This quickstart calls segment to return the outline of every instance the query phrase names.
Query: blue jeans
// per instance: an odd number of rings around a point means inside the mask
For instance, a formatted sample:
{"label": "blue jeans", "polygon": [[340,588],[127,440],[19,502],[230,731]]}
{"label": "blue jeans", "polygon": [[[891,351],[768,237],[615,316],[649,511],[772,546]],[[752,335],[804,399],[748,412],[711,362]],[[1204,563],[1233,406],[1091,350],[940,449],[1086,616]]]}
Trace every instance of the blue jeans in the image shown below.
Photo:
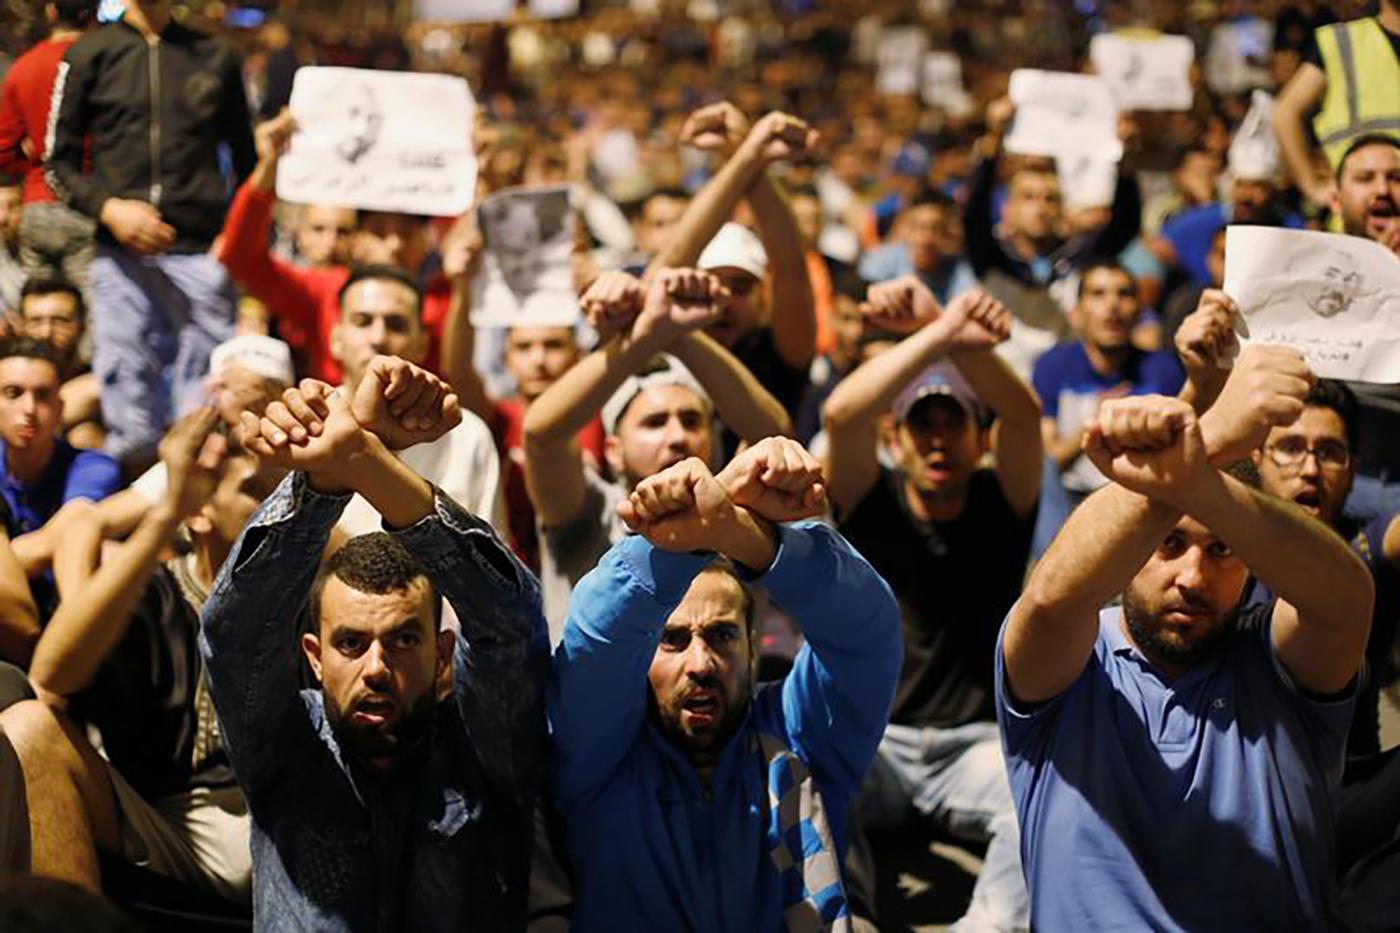
{"label": "blue jeans", "polygon": [[89,273],[94,301],[91,316],[94,339],[94,370],[101,383],[103,411],[108,430],[106,451],[117,459],[129,461],[151,457],[170,420],[200,403],[212,349],[234,334],[235,294],[225,268],[208,253],[142,257],[122,248],[100,243]]}
{"label": "blue jeans", "polygon": [[921,728],[890,723],[886,730],[861,796],[861,812],[869,828],[897,828],[907,824],[912,809],[932,818],[951,836],[988,844],[984,865],[975,884],[967,912],[951,929],[963,931],[1007,931],[1028,929],[1029,904],[1020,857],[1019,831],[996,723],[973,723],[951,729]]}

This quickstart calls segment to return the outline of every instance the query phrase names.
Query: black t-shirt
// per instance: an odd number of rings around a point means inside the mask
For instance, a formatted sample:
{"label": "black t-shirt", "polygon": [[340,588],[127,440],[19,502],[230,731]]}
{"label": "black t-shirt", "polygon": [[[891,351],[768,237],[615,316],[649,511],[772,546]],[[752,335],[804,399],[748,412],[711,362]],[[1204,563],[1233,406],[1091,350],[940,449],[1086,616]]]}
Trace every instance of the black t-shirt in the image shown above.
{"label": "black t-shirt", "polygon": [[742,337],[732,349],[734,356],[739,359],[783,406],[791,416],[795,418],[808,382],[808,369],[793,367],[785,361],[777,350],[771,328],[763,327]]}
{"label": "black t-shirt", "polygon": [[92,684],[74,698],[73,713],[98,728],[109,760],[130,786],[148,800],[183,792],[193,787],[225,787],[237,783],[220,742],[211,699],[201,685],[203,667],[196,643],[200,617],[167,565],[160,566],[146,587],[123,637],[100,668]]}
{"label": "black t-shirt", "polygon": [[910,513],[900,472],[885,470],[871,491],[840,523],[840,530],[891,586],[900,603],[904,637],[904,663],[890,721],[904,725],[950,727],[994,718],[993,665],[997,632],[1022,588],[1036,514],[1017,515],[1005,498],[994,471],[985,469],[974,472],[962,514],[952,521],[925,523]]}

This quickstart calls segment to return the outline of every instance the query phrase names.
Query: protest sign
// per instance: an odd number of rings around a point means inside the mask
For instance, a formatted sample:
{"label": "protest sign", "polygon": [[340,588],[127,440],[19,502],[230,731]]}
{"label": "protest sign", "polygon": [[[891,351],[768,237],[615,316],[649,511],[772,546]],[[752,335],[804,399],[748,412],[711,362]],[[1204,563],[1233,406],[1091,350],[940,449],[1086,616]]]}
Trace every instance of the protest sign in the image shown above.
{"label": "protest sign", "polygon": [[1319,377],[1400,384],[1400,259],[1378,243],[1348,235],[1258,226],[1232,225],[1227,229],[1225,291],[1238,302],[1244,321],[1238,323],[1242,343],[1282,344],[1299,350]]}
{"label": "protest sign", "polygon": [[528,9],[531,16],[542,19],[556,19],[577,16],[579,12],[579,0],[529,0]]}
{"label": "protest sign", "polygon": [[922,61],[929,42],[927,34],[922,28],[907,26],[886,28],[880,34],[876,57],[877,67],[876,86],[879,93],[889,95],[915,95],[920,89]]}
{"label": "protest sign", "polygon": [[471,138],[475,106],[465,80],[450,76],[340,68],[303,67],[296,73],[290,103],[297,125],[288,153],[278,162],[277,197],[292,202],[354,206],[364,209],[456,217],[470,206],[474,198],[477,169]]}
{"label": "protest sign", "polygon": [[1252,93],[1250,108],[1237,130],[1228,150],[1228,164],[1231,172],[1236,178],[1243,179],[1272,181],[1278,172],[1281,158],[1281,151],[1271,124],[1274,98],[1265,91],[1255,89]]}
{"label": "protest sign", "polygon": [[1189,75],[1194,55],[1194,46],[1190,39],[1184,36],[1166,35],[1154,38],[1142,38],[1107,33],[1094,36],[1090,45],[1091,60],[1098,74],[1108,82],[1120,110],[1178,111],[1190,109],[1194,98]]}
{"label": "protest sign", "polygon": [[1057,156],[1069,154],[1091,154],[1100,159],[1115,162],[1122,158],[1122,146],[1117,133],[1118,109],[1107,82],[1100,77],[1074,73],[1019,69],[1011,74],[1009,95],[1016,108],[1015,118],[1004,144],[1007,151],[1024,155]]}
{"label": "protest sign", "polygon": [[477,211],[484,244],[481,271],[474,279],[471,321],[476,327],[531,326],[570,326],[579,318],[579,306],[573,280],[571,260],[574,237],[574,219],[568,186],[503,191],[484,200]]}
{"label": "protest sign", "polygon": [[1071,211],[1094,208],[1106,208],[1112,205],[1118,178],[1118,167],[1116,162],[1083,153],[1074,153],[1056,157],[1056,168],[1060,181],[1062,198],[1066,208]]}
{"label": "protest sign", "polygon": [[516,0],[414,0],[414,17],[420,21],[457,22],[488,22],[510,20],[515,16]]}
{"label": "protest sign", "polygon": [[922,98],[926,105],[939,107],[955,116],[964,116],[972,111],[972,101],[964,86],[960,59],[955,53],[944,51],[933,51],[925,54],[923,64]]}

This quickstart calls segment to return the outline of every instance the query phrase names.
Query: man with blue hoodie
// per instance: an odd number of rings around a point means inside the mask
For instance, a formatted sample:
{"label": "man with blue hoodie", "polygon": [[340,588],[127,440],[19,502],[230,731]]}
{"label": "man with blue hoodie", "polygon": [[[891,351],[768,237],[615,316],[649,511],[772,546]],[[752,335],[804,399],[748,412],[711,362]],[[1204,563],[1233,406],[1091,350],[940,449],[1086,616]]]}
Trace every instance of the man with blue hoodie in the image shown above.
{"label": "man with blue hoodie", "polygon": [[[562,642],[556,652],[548,705],[555,742],[555,797],[567,824],[577,890],[575,931],[851,929],[840,865],[846,853],[848,811],[887,721],[901,660],[898,608],[886,583],[838,533],[821,523],[795,521],[820,512],[825,495],[819,464],[795,441],[771,437],[752,447],[717,475],[693,457],[640,482],[617,512],[635,533],[614,546],[575,589]],[[803,629],[807,642],[783,681],[753,687],[759,587]]]}

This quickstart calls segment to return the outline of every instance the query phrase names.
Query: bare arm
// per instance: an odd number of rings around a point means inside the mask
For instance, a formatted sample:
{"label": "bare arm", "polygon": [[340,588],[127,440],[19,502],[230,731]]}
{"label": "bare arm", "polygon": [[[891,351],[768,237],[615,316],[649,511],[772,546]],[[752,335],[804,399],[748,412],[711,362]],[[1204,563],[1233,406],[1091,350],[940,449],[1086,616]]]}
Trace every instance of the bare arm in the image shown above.
{"label": "bare arm", "polygon": [[476,224],[474,212],[469,212],[457,221],[442,247],[443,272],[452,283],[449,304],[444,323],[442,355],[445,376],[459,396],[460,404],[488,424],[492,423],[493,403],[475,366],[475,329],[470,319],[470,298],[472,281],[478,266],[483,240]]}
{"label": "bare arm", "polygon": [[1033,391],[1008,365],[1002,358],[989,350],[982,349],[957,353],[952,358],[954,364],[983,403],[989,407],[997,419],[993,427],[992,448],[996,464],[996,473],[1003,493],[1011,507],[1020,515],[1028,515],[1038,502],[1042,473],[1043,451],[1039,400]]}
{"label": "bare arm", "polygon": [[1309,200],[1320,206],[1326,206],[1330,196],[1329,186],[1318,181],[1305,123],[1306,118],[1317,109],[1327,89],[1326,72],[1310,63],[1303,63],[1279,95],[1272,112],[1271,121],[1289,176]]}
{"label": "bare arm", "polygon": [[767,257],[771,287],[771,326],[775,347],[779,355],[789,366],[806,370],[815,354],[816,326],[813,294],[797,226],[789,203],[766,172],[759,173],[749,192],[749,201]]}
{"label": "bare arm", "polygon": [[793,432],[791,420],[785,409],[746,367],[726,349],[703,332],[695,332],[680,338],[670,350],[692,373],[708,393],[719,416],[728,427],[744,440],[752,443],[766,437],[778,435],[790,436]]}
{"label": "bare arm", "polygon": [[27,576],[13,553],[6,534],[0,529],[0,658],[23,668],[29,666],[34,648],[40,637],[38,610],[29,587]]}
{"label": "bare arm", "polygon": [[1055,463],[1059,470],[1064,471],[1080,456],[1083,450],[1080,432],[1061,437],[1056,419],[1045,417],[1041,419],[1042,442],[1046,453]]}

